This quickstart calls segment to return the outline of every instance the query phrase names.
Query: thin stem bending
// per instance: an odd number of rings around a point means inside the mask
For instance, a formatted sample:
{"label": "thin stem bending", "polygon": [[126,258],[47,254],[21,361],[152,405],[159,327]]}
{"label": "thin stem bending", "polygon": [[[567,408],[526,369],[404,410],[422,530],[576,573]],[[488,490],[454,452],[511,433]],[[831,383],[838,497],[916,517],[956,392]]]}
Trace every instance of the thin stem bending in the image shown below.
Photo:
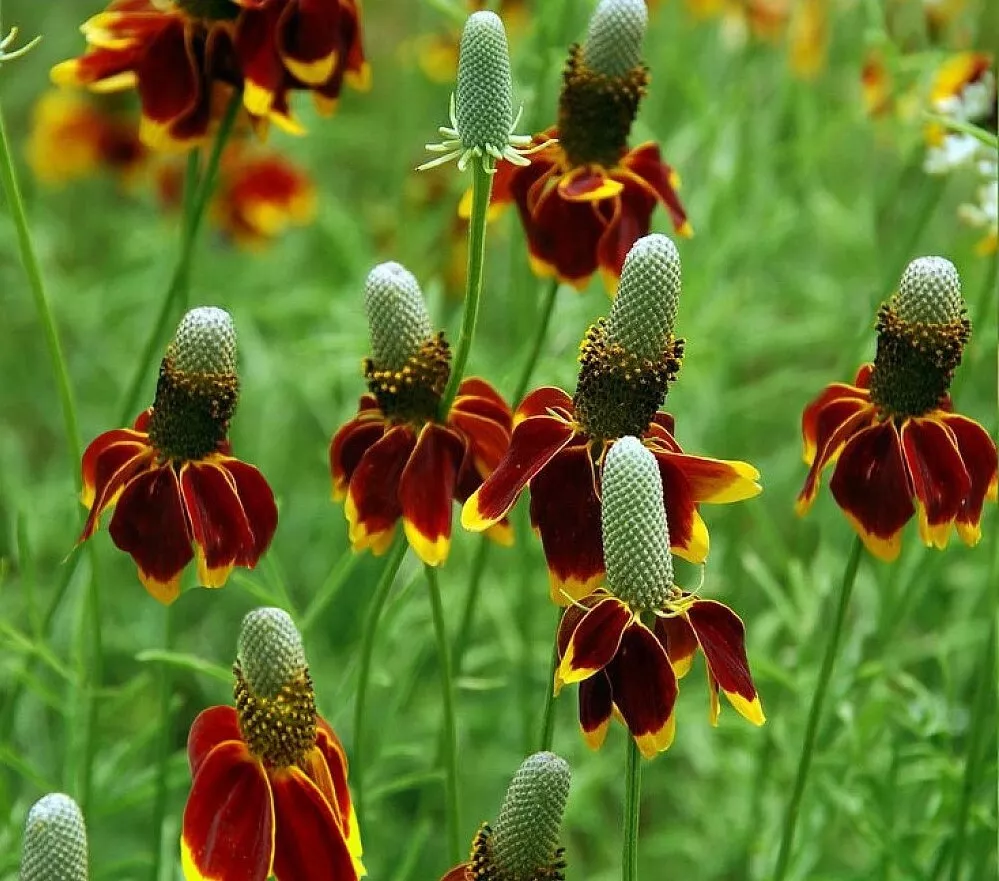
{"label": "thin stem bending", "polygon": [[630,736],[627,741],[626,780],[622,874],[622,881],[638,881],[638,846],[641,792],[641,758],[635,739]]}

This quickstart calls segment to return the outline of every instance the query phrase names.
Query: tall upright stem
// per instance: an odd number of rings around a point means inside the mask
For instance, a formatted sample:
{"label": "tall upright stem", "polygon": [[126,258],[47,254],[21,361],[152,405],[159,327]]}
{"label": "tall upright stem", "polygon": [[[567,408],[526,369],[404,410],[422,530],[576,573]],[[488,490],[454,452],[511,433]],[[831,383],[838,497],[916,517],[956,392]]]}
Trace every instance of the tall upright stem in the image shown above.
{"label": "tall upright stem", "polygon": [[641,795],[641,756],[634,738],[627,736],[626,781],[622,870],[622,881],[638,881],[638,845]]}
{"label": "tall upright stem", "polygon": [[[151,881],[159,881],[161,872],[163,848],[163,828],[169,791],[168,786],[168,770],[171,744],[172,724],[172,671],[169,663],[160,663],[158,674],[159,702],[158,734],[156,758],[156,784],[153,809],[152,845],[153,849],[152,860]],[[169,653],[173,648],[176,612],[168,605],[164,608],[163,635],[163,651]]]}
{"label": "tall upright stem", "polygon": [[557,294],[560,284],[556,277],[549,282],[541,309],[541,316],[537,323],[532,345],[511,399],[511,406],[516,407],[523,398],[529,385],[545,341],[553,312]]}
{"label": "tall upright stem", "polygon": [[552,655],[547,682],[539,745],[539,751],[551,751],[554,735],[554,716],[555,708],[554,677],[559,663],[558,646],[556,641],[553,645]]}
{"label": "tall upright stem", "polygon": [[851,553],[841,582],[833,624],[813,695],[808,717],[793,789],[786,810],[779,853],[772,881],[783,881],[788,868],[801,804],[811,765],[819,726],[824,708],[833,669],[838,655],[846,617],[864,545],[859,537],[855,537]]}
{"label": "tall upright stem", "polygon": [[441,422],[445,421],[453,403],[462,380],[474,337],[478,316],[482,285],[485,250],[486,218],[492,186],[493,175],[486,169],[482,160],[477,160],[470,163],[473,171],[472,190],[472,205],[469,227],[467,272],[464,310],[458,343],[452,363],[449,378],[439,405],[439,415]]}
{"label": "tall upright stem", "polygon": [[433,622],[437,646],[443,716],[445,775],[445,791],[447,814],[447,838],[449,849],[449,864],[459,863],[461,854],[457,751],[457,724],[454,701],[454,690],[449,647],[439,583],[436,569],[428,565],[424,567],[430,597]]}

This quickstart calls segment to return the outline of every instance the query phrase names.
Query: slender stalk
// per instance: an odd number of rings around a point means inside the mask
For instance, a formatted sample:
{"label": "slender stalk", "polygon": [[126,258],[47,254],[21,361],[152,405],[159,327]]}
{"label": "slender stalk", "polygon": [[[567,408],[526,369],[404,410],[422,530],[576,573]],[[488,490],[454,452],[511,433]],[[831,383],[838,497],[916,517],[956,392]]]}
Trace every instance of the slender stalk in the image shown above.
{"label": "slender stalk", "polygon": [[445,740],[444,758],[445,762],[445,793],[447,813],[447,835],[450,864],[459,863],[461,856],[457,753],[457,726],[454,702],[454,687],[448,641],[437,571],[434,567],[425,566],[426,579],[428,587],[437,646]]}
{"label": "slender stalk", "polygon": [[472,563],[472,567],[459,627],[455,635],[452,650],[452,661],[454,674],[457,679],[461,674],[465,652],[469,642],[482,582],[492,543],[487,537],[482,536]]}
{"label": "slender stalk", "polygon": [[554,717],[555,707],[554,678],[559,662],[557,641],[553,645],[552,655],[546,687],[545,700],[538,751],[551,751],[554,735]]}
{"label": "slender stalk", "polygon": [[100,578],[97,566],[97,556],[95,547],[91,545],[88,549],[90,573],[85,612],[81,627],[89,632],[89,663],[87,667],[87,712],[84,735],[82,776],[79,803],[84,812],[89,806],[92,792],[93,766],[97,748],[97,735],[99,696],[103,679],[103,659],[101,602],[100,593]]}
{"label": "slender stalk", "polygon": [[638,881],[638,846],[641,791],[641,757],[634,738],[627,736],[626,781],[622,873],[622,881]]}
{"label": "slender stalk", "polygon": [[385,566],[371,599],[362,635],[357,688],[354,711],[353,752],[352,756],[354,801],[358,817],[363,821],[365,804],[364,773],[366,767],[363,758],[364,736],[368,694],[375,637],[380,617],[388,597],[392,585],[405,557],[409,545],[403,538],[397,537],[386,561]]}
{"label": "slender stalk", "polygon": [[516,387],[511,399],[511,405],[516,407],[523,398],[526,392],[536,366],[547,335],[560,283],[557,278],[551,280],[546,291],[541,310],[541,315],[536,326],[536,331],[528,357],[525,361]]}
{"label": "slender stalk", "polygon": [[[159,881],[161,872],[163,847],[163,828],[168,797],[168,769],[171,747],[172,721],[172,669],[170,663],[160,663],[158,671],[159,711],[159,735],[156,754],[156,782],[153,811],[152,842],[153,847],[151,881]],[[165,653],[172,651],[174,642],[175,618],[176,614],[170,605],[164,608],[163,635],[163,645]]]}
{"label": "slender stalk", "polygon": [[445,421],[453,403],[462,380],[474,337],[478,316],[482,285],[485,250],[486,218],[492,186],[493,175],[488,172],[480,159],[471,163],[473,173],[472,190],[473,194],[469,228],[467,276],[464,310],[458,343],[451,366],[450,375],[439,405],[439,414],[441,421]]}
{"label": "slender stalk", "polygon": [[124,424],[134,417],[143,381],[159,350],[177,305],[185,303],[188,293],[195,246],[208,203],[214,190],[222,152],[230,134],[242,103],[242,92],[236,89],[225,111],[212,146],[205,169],[196,190],[190,189],[197,170],[197,154],[193,150],[189,157],[184,203],[185,213],[182,223],[180,250],[173,274],[154,324],[146,340],[121,406],[118,422]]}
{"label": "slender stalk", "polygon": [[859,537],[855,537],[851,553],[841,583],[834,620],[813,695],[808,717],[793,789],[787,807],[778,857],[772,881],[783,881],[788,868],[799,812],[813,757],[816,739],[833,670],[839,649],[848,607],[852,594],[863,549],[863,544]]}

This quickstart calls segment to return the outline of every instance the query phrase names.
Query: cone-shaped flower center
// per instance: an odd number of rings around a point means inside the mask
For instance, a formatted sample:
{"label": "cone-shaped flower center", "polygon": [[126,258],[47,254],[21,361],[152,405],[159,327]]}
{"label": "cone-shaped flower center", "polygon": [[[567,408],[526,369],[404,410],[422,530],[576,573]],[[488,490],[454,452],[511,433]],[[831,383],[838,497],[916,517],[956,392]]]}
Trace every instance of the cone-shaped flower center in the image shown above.
{"label": "cone-shaped flower center", "polygon": [[238,642],[234,692],[239,725],[243,738],[254,755],[272,767],[287,767],[300,763],[316,743],[316,714],[314,692],[299,632],[286,612],[275,608],[263,608],[250,613],[244,619]]}
{"label": "cone-shaped flower center", "polygon": [[513,126],[512,80],[506,34],[501,20],[494,12],[481,11],[472,14],[466,21],[461,38],[455,102],[456,127],[465,149],[477,149],[492,154],[499,154],[507,147]]}
{"label": "cone-shaped flower center", "polygon": [[612,168],[626,150],[628,136],[648,84],[648,71],[641,59],[641,49],[647,22],[647,12],[644,0],[602,0],[591,18],[585,45],[572,47],[563,78],[563,88],[560,98],[558,124],[560,142],[571,165],[578,166],[593,163]]}
{"label": "cone-shaped flower center", "polygon": [[625,435],[642,435],[665,398],[669,382],[675,380],[681,364],[684,344],[673,332],[681,286],[680,260],[676,248],[666,236],[654,234],[637,240],[624,262],[618,293],[609,317],[590,328],[581,346],[581,366],[574,401],[576,417],[585,432],[597,440],[612,440]]}
{"label": "cone-shaped flower center", "polygon": [[60,793],[51,793],[38,800],[29,811],[24,834],[20,872],[20,881],[86,881],[88,874],[88,850],[86,830],[82,814],[74,799]]}
{"label": "cone-shaped flower center", "polygon": [[373,268],[366,281],[364,298],[371,339],[371,357],[366,360],[364,369],[370,391],[374,394],[383,413],[390,419],[421,424],[433,418],[449,375],[450,350],[442,334],[434,334],[419,285],[414,276],[398,263],[385,263]]}
{"label": "cone-shaped flower center", "polygon": [[628,435],[615,442],[606,455],[602,478],[602,530],[608,589],[637,611],[661,610],[674,593],[674,576],[664,504],[662,479],[654,455],[636,438]]}
{"label": "cone-shaped flower center", "polygon": [[887,417],[919,416],[938,407],[949,389],[954,372],[960,361],[972,328],[966,316],[959,275],[951,262],[941,257],[924,257],[911,262],[904,272],[898,292],[879,310],[877,323],[878,343],[870,387],[871,397]]}
{"label": "cone-shaped flower center", "polygon": [[235,19],[239,12],[239,7],[231,0],[174,0],[176,5],[193,17],[209,20],[218,20]]}
{"label": "cone-shaped flower center", "polygon": [[236,371],[236,335],[231,316],[223,310],[212,307],[200,307],[190,311],[184,316],[162,361],[149,432],[153,444],[167,458],[184,461],[201,459],[213,451],[227,438],[229,423],[238,401],[238,377]]}

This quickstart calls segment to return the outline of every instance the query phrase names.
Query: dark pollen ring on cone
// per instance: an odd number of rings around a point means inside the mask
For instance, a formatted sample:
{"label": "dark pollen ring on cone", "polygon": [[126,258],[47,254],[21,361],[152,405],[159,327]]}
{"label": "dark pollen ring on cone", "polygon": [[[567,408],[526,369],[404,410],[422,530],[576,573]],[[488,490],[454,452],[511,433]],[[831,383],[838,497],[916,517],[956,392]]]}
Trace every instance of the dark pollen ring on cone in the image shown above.
{"label": "dark pollen ring on cone", "polygon": [[251,752],[274,767],[288,767],[300,763],[316,744],[317,728],[314,689],[308,669],[304,669],[297,677],[286,683],[274,698],[255,696],[243,675],[240,665],[236,663],[233,669],[235,678],[234,695],[240,731]]}
{"label": "dark pollen ring on cone", "polygon": [[[482,823],[472,843],[471,853],[467,866],[467,877],[472,881],[509,881],[493,861],[490,843],[493,831],[489,823]],[[528,881],[565,881],[566,862],[564,858],[565,847],[558,847],[550,864],[539,869]]]}
{"label": "dark pollen ring on cone", "polygon": [[368,357],[364,363],[364,374],[370,391],[375,397],[382,412],[389,420],[422,424],[435,418],[439,402],[447,383],[450,372],[450,349],[441,331],[436,336],[426,341],[417,353],[412,355],[401,370],[382,370]]}

